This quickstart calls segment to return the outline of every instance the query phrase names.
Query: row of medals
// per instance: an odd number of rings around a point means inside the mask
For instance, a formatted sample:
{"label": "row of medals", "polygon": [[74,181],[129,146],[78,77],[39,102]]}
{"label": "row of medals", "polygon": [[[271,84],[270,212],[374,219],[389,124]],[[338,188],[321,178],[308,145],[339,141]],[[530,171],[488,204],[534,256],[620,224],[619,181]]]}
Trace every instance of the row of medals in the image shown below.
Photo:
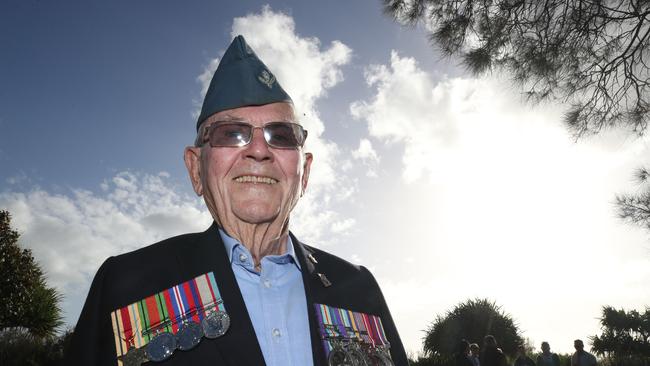
{"label": "row of medals", "polygon": [[[389,345],[372,345],[362,341],[360,336],[352,338],[339,336],[329,336],[325,338],[332,344],[332,349],[329,354],[328,359],[329,366],[395,366],[390,356]],[[365,331],[360,333],[368,334]]]}
{"label": "row of medals", "polygon": [[203,337],[210,339],[214,339],[219,337],[226,333],[230,325],[230,317],[225,311],[215,310],[217,304],[213,304],[209,309],[206,309],[206,316],[201,320],[200,325],[191,319],[192,314],[188,314],[189,319],[183,319],[180,325],[180,330],[175,334],[161,330],[172,323],[169,320],[159,325],[153,330],[144,330],[143,335],[154,333],[156,334],[146,346],[139,348],[132,346],[125,355],[118,357],[122,362],[124,366],[138,366],[148,361],[159,362],[166,360],[178,349],[182,351],[186,351],[192,349],[198,345]]}

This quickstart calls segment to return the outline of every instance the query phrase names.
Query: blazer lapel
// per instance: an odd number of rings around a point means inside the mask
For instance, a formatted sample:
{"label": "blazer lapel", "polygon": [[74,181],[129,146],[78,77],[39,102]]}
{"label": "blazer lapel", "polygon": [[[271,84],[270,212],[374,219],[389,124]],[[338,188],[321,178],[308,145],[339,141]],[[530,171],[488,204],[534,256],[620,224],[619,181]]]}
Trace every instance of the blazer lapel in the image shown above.
{"label": "blazer lapel", "polygon": [[[293,234],[290,234],[294,245],[294,249],[302,270],[302,276],[306,296],[307,310],[309,321],[314,366],[324,366],[328,365],[317,319],[316,320],[314,295],[322,292],[325,287],[318,274],[316,267],[317,263],[311,250],[297,240]],[[322,296],[318,296],[320,299]]]}
{"label": "blazer lapel", "polygon": [[213,342],[229,365],[247,365],[256,366],[265,364],[263,356],[252,324],[240,290],[237,283],[216,223],[213,223],[211,227],[199,236],[199,240],[193,245],[189,245],[185,248],[179,248],[179,261],[184,269],[189,272],[189,276],[199,275],[210,271],[214,272],[215,278],[227,312],[231,321],[230,326],[225,335],[217,339]]}

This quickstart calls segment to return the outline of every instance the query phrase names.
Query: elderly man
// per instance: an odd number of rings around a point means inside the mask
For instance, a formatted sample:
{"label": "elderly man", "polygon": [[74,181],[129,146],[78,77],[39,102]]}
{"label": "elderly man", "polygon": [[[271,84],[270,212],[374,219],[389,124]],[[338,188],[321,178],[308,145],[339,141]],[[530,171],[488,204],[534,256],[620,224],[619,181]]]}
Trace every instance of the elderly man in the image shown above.
{"label": "elderly man", "polygon": [[197,138],[194,146],[185,148],[184,158],[194,190],[202,197],[215,222],[206,232],[174,237],[132,252],[107,259],[96,274],[77,325],[67,357],[72,365],[139,365],[144,363],[166,365],[407,365],[406,355],[395,326],[378,285],[368,270],[300,242],[288,229],[290,213],[307,187],[312,156],[302,150],[308,132],[297,121],[291,99],[270,71],[248,45],[242,36],[237,36],[224,55],[210,83],[197,124]]}

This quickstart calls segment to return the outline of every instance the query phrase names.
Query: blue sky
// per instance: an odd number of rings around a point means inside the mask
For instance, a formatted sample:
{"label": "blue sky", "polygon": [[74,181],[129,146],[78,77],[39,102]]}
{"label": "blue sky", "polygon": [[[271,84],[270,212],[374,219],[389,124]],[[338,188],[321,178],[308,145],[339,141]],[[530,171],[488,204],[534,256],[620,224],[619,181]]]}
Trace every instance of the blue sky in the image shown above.
{"label": "blue sky", "polygon": [[[1,41],[3,46],[2,69],[1,122],[3,127],[1,159],[10,167],[0,172],[3,179],[36,168],[35,162],[45,160],[40,150],[19,148],[26,141],[47,150],[47,164],[39,164],[31,179],[42,179],[42,184],[80,185],[92,190],[103,175],[124,169],[167,170],[179,175],[183,169],[177,153],[192,136],[192,112],[200,96],[196,76],[205,64],[228,46],[233,18],[261,10],[264,2],[200,2],[181,4],[171,1],[64,2],[11,1],[2,3]],[[352,62],[345,67],[350,77],[362,81],[361,67],[366,63],[385,59],[391,44],[414,50],[431,59],[436,57],[421,37],[413,37],[382,16],[377,2],[340,3],[346,10],[341,12],[334,6],[318,6],[315,1],[276,4],[273,9],[294,16],[301,33],[308,37],[318,36],[322,44],[345,37],[346,44],[355,50]],[[351,80],[345,88],[339,88],[322,102],[321,114],[335,118],[346,95],[364,93],[363,83]],[[149,149],[153,146],[176,146],[176,149]]]}
{"label": "blue sky", "polygon": [[104,259],[183,232],[204,230],[211,221],[200,200],[193,195],[182,161],[182,148],[193,141],[195,120],[205,83],[234,35],[242,33],[291,94],[310,134],[308,146],[316,155],[308,192],[293,214],[291,228],[303,240],[370,268],[382,286],[408,351],[419,352],[424,329],[434,319],[460,301],[478,296],[493,299],[512,315],[535,345],[546,339],[556,351],[571,351],[572,340],[596,334],[601,305],[641,309],[649,303],[650,259],[647,233],[616,220],[613,203],[615,193],[635,191],[631,171],[648,161],[648,141],[614,131],[575,144],[561,125],[562,105],[527,106],[505,76],[495,74],[480,79],[466,74],[456,61],[443,59],[427,42],[423,27],[403,27],[382,15],[380,1],[329,2],[303,1],[266,2],[80,1],[55,2],[5,1],[0,6],[0,208],[10,210],[24,246],[30,247],[54,284],[65,295],[64,308],[67,323],[74,324],[94,272]]}

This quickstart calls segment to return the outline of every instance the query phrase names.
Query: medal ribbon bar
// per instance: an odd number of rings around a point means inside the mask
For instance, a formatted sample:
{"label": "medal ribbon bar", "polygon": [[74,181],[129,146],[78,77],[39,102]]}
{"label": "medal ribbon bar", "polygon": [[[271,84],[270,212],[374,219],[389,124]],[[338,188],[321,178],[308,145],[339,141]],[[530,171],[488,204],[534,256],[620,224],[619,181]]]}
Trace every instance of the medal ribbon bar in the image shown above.
{"label": "medal ribbon bar", "polygon": [[111,317],[115,341],[117,356],[123,356],[132,348],[141,348],[145,346],[155,337],[157,332],[164,331],[173,334],[179,333],[183,321],[191,320],[199,324],[209,310],[214,309],[226,312],[213,273],[209,272],[133,303],[112,312]]}
{"label": "medal ribbon bar", "polygon": [[389,346],[380,317],[321,304],[315,304],[316,311],[324,347],[327,355],[331,352],[334,347],[334,342],[338,339],[374,346]]}

